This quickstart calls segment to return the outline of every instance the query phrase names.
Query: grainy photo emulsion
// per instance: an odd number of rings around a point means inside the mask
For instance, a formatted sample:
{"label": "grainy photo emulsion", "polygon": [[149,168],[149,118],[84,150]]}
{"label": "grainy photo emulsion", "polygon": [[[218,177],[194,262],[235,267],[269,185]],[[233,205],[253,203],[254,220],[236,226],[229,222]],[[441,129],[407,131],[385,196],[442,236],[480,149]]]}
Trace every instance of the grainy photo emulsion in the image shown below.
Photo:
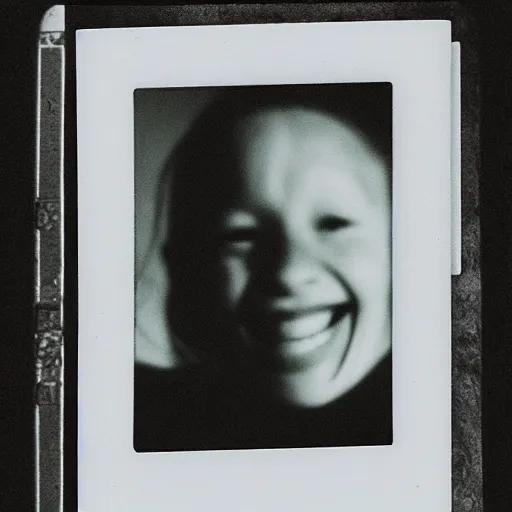
{"label": "grainy photo emulsion", "polygon": [[392,89],[389,83],[249,86],[211,88],[139,89],[134,92],[135,134],[135,360],[134,447],[137,452],[386,445],[392,443],[392,277],[391,270],[392,242]]}

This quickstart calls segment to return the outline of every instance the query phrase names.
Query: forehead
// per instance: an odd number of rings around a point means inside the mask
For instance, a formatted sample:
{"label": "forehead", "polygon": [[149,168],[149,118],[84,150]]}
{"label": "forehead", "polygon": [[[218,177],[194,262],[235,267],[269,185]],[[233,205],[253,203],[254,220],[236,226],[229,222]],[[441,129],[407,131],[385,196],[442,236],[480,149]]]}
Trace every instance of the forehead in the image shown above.
{"label": "forehead", "polygon": [[237,122],[233,132],[233,150],[235,175],[230,177],[231,198],[241,202],[264,202],[275,205],[294,199],[302,202],[317,198],[321,200],[341,200],[350,198],[380,203],[387,195],[387,181],[384,161],[374,150],[362,132],[352,123],[346,122],[324,113],[300,107],[266,109],[247,116]]}

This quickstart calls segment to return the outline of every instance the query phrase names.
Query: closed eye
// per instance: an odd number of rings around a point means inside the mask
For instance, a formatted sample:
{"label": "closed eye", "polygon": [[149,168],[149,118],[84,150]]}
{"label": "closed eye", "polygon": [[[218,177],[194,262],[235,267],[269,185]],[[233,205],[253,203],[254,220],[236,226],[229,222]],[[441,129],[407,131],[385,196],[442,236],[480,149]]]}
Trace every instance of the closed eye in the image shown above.
{"label": "closed eye", "polygon": [[334,232],[348,227],[353,223],[346,218],[331,215],[327,215],[320,218],[317,223],[317,229],[322,232],[327,233]]}
{"label": "closed eye", "polygon": [[217,233],[217,237],[218,247],[229,252],[246,252],[251,250],[258,235],[258,224],[253,216],[249,213],[244,211],[233,210],[227,212],[222,215]]}

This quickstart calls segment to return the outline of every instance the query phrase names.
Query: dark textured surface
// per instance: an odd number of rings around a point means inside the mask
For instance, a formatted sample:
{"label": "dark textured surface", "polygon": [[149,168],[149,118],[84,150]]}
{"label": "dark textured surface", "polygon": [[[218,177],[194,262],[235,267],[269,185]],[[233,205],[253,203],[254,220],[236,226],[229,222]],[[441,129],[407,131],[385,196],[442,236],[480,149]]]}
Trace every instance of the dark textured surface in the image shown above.
{"label": "dark textured surface", "polygon": [[512,3],[502,0],[493,4],[483,3],[479,20],[481,47],[481,92],[483,101],[481,116],[481,208],[480,212],[482,244],[483,321],[483,424],[484,502],[490,511],[510,511],[512,507],[512,342],[512,124],[512,14]]}
{"label": "dark textured surface", "polygon": [[[41,59],[40,74],[41,78],[39,111],[40,119],[39,142],[40,146],[39,155],[38,189],[37,222],[39,229],[39,299],[41,303],[57,305],[61,299],[61,281],[62,261],[61,254],[62,242],[60,234],[61,217],[60,210],[62,173],[61,168],[61,141],[62,137],[61,128],[61,117],[63,112],[62,97],[62,74],[61,70],[63,55],[62,46],[42,47],[40,51]],[[47,38],[42,38],[43,43],[48,44]]]}
{"label": "dark textured surface", "polygon": [[39,147],[38,184],[35,223],[38,233],[37,239],[39,259],[37,280],[38,284],[38,301],[36,313],[35,360],[37,380],[35,392],[39,430],[37,434],[38,452],[39,500],[40,512],[55,512],[60,509],[63,480],[62,475],[62,381],[63,341],[61,307],[63,298],[61,290],[63,269],[62,248],[62,218],[61,211],[63,171],[62,164],[63,81],[62,68],[64,56],[62,34],[54,33],[54,37],[44,33],[40,39],[40,44],[53,45],[41,48],[40,55]]}
{"label": "dark textured surface", "polygon": [[75,13],[77,26],[98,27],[174,25],[304,22],[413,19],[448,19],[452,21],[453,41],[461,41],[462,65],[462,119],[463,261],[462,274],[452,279],[453,315],[452,357],[453,363],[453,512],[479,512],[483,511],[482,486],[481,392],[481,301],[479,192],[480,170],[480,85],[477,41],[478,23],[456,2],[377,3],[365,2],[342,4],[298,4],[155,7],[98,8],[87,14],[87,7],[77,7]]}
{"label": "dark textured surface", "polygon": [[34,267],[34,178],[35,92],[36,20],[29,10],[21,7],[7,8],[0,1],[0,131],[2,140],[0,144],[0,192],[2,239],[0,250],[2,269],[0,276],[1,329],[0,358],[2,365],[0,373],[0,511],[32,511],[34,501],[34,439],[33,430],[34,414],[33,391],[35,378],[33,341],[35,326],[33,310],[35,276]]}
{"label": "dark textured surface", "polygon": [[461,71],[462,93],[461,101],[462,171],[462,274],[452,278],[452,384],[453,494],[454,511],[483,511],[482,480],[481,365],[482,336],[481,315],[480,207],[479,194],[480,162],[480,92],[476,51],[475,32],[472,20],[464,19],[455,25],[455,33],[461,43]]}
{"label": "dark textured surface", "polygon": [[61,116],[63,108],[62,102],[61,65],[63,54],[60,46],[41,48],[41,55],[40,120],[40,136],[39,197],[45,199],[59,198],[61,177],[60,173],[61,147]]}

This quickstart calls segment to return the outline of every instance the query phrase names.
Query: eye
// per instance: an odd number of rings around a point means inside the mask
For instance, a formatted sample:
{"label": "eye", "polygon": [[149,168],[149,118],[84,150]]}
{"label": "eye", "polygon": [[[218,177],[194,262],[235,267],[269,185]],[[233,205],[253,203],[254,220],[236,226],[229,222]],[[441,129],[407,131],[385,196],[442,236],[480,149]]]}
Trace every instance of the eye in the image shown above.
{"label": "eye", "polygon": [[352,223],[347,219],[342,217],[331,215],[325,215],[318,220],[317,225],[317,229],[324,233],[331,233],[349,227]]}
{"label": "eye", "polygon": [[258,235],[259,229],[258,223],[253,215],[245,211],[235,210],[231,210],[221,215],[218,226],[217,235],[217,241],[219,249],[231,252],[246,252],[252,249]]}

